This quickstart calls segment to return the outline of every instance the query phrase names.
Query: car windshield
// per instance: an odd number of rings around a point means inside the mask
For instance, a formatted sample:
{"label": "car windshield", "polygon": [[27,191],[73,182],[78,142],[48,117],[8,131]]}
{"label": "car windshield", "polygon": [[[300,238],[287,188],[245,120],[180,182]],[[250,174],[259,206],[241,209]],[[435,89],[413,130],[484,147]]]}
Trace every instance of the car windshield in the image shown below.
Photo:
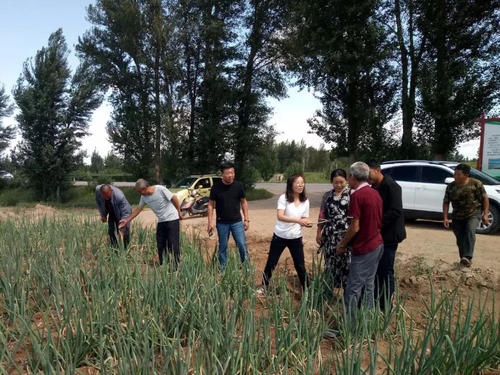
{"label": "car windshield", "polygon": [[178,181],[174,186],[174,188],[186,188],[190,187],[197,178],[195,177],[186,177]]}
{"label": "car windshield", "polygon": [[[500,181],[489,175],[484,172],[472,168],[470,172],[470,177],[480,180],[484,185],[500,185]],[[455,169],[456,166],[451,166],[452,169]]]}

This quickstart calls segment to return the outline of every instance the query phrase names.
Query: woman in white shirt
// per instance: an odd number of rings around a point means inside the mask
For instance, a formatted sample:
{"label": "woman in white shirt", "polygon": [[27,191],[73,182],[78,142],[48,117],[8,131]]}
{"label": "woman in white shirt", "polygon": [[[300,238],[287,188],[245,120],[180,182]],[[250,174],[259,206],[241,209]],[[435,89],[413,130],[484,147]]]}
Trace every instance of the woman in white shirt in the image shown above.
{"label": "woman in white shirt", "polygon": [[304,261],[304,255],[302,237],[302,227],[312,227],[308,220],[309,214],[309,202],[306,196],[305,187],[305,181],[303,176],[298,174],[288,177],[287,182],[286,193],[281,195],[278,200],[277,211],[277,219],[263,276],[262,283],[262,288],[258,289],[258,294],[263,294],[270,281],[273,271],[277,264],[282,253],[287,246],[294,262],[295,268],[303,289],[307,285],[308,281]]}

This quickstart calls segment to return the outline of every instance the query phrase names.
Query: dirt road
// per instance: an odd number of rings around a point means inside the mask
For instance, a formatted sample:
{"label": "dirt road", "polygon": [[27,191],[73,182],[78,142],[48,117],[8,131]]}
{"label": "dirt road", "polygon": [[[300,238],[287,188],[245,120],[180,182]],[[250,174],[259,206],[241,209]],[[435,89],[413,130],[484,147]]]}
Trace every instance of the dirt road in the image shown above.
{"label": "dirt road", "polygon": [[[444,229],[441,222],[419,221],[407,225],[407,238],[400,246],[397,253],[397,262],[404,265],[410,276],[414,267],[428,266],[434,268],[438,267],[443,272],[452,272],[457,269],[458,251],[452,231]],[[276,194],[272,199],[249,202],[250,216],[251,221],[249,230],[247,234],[249,249],[252,261],[261,272],[264,268],[274,224],[276,219],[276,204],[278,196],[284,189],[284,184],[266,184],[265,188]],[[498,286],[500,273],[500,234],[491,235],[478,235],[472,272],[487,275],[489,280]],[[195,230],[200,232],[201,236],[207,240],[210,250],[215,247],[216,236],[209,238],[206,234],[206,218],[189,218],[181,222],[184,231]],[[308,194],[311,204],[310,216],[313,221],[317,218],[322,195],[328,185],[320,184],[309,184],[308,189]],[[316,228],[304,229],[304,238],[306,266],[310,266],[318,248],[315,242]],[[146,210],[136,219],[144,225],[154,225],[156,221],[154,214],[150,211]],[[280,260],[279,267],[293,270],[291,257],[286,251]],[[416,261],[416,257],[423,257]],[[230,246],[234,244],[231,239]]]}

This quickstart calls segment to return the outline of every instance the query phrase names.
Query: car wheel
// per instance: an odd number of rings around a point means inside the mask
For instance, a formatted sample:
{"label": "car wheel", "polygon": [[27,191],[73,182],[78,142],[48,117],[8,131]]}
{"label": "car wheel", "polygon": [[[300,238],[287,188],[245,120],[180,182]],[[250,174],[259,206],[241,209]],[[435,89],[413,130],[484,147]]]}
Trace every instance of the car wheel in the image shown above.
{"label": "car wheel", "polygon": [[488,219],[489,217],[489,222],[487,225],[483,223],[481,221],[476,230],[476,233],[483,234],[491,234],[495,232],[498,227],[499,222],[500,218],[500,214],[498,208],[492,205],[490,205]]}

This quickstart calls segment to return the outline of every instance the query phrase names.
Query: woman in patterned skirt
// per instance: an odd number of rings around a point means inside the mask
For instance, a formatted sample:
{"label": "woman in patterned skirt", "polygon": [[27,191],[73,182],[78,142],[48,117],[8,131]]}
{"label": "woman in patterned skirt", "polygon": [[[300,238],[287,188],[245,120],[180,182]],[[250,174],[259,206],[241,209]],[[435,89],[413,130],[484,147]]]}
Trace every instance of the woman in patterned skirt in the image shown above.
{"label": "woman in patterned skirt", "polygon": [[330,286],[334,288],[345,287],[349,270],[350,256],[350,250],[341,255],[336,255],[336,247],[338,242],[342,240],[349,225],[347,215],[350,198],[350,190],[347,185],[347,178],[345,170],[341,169],[336,169],[331,173],[330,180],[334,188],[323,195],[318,221],[318,226],[316,240],[324,255],[325,273]]}

